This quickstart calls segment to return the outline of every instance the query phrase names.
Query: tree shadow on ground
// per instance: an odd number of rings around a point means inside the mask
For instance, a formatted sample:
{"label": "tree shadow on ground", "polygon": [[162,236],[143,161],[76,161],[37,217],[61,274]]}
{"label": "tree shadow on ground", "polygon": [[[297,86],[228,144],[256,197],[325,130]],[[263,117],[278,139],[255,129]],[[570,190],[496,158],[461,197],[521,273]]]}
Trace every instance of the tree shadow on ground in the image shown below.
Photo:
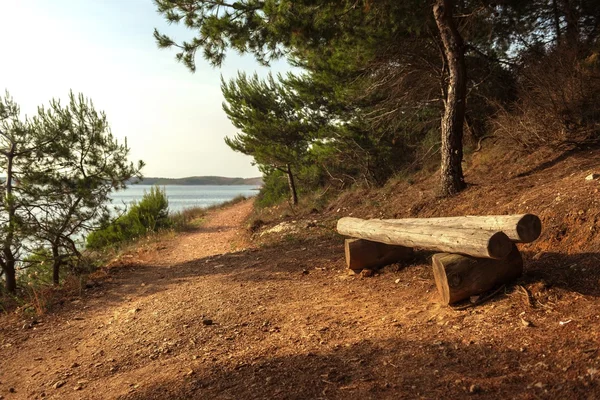
{"label": "tree shadow on ground", "polygon": [[[162,266],[143,264],[123,265],[109,269],[109,278],[87,292],[99,296],[106,294],[106,303],[91,305],[91,309],[127,301],[129,296],[144,297],[162,291],[183,283],[190,278],[213,276],[221,277],[229,282],[243,283],[278,282],[300,282],[311,279],[309,275],[317,273],[324,274],[332,279],[336,276],[345,273],[345,267],[343,246],[338,239],[320,237],[307,239],[294,239],[283,245],[281,243],[232,253],[228,253],[201,258],[170,266]],[[525,273],[515,284],[530,285],[540,283],[546,288],[559,288],[566,291],[600,298],[600,268],[597,267],[600,260],[600,253],[563,254],[550,252],[536,254],[524,252]],[[416,252],[413,259],[382,269],[381,274],[392,273],[415,266],[421,266],[428,270],[431,263],[431,252]]]}
{"label": "tree shadow on ground", "polygon": [[527,399],[540,398],[590,398],[600,395],[600,389],[593,376],[588,375],[582,365],[574,367],[558,353],[549,348],[524,352],[520,350],[486,344],[444,342],[439,340],[424,342],[399,337],[380,341],[362,340],[322,352],[237,360],[223,364],[211,362],[199,362],[194,368],[195,374],[187,376],[182,370],[181,379],[156,382],[149,386],[136,389],[120,399],[124,400],[209,398],[214,399],[457,399],[470,395],[474,398],[496,399],[517,398]]}
{"label": "tree shadow on ground", "polygon": [[559,288],[563,290],[589,296],[600,297],[600,253],[594,252],[590,252],[571,254],[564,254],[552,252],[546,252],[534,254],[526,252],[524,255],[525,261],[525,272],[521,281],[528,283],[540,283],[547,288]]}
{"label": "tree shadow on ground", "polygon": [[[241,282],[298,281],[309,279],[308,275],[326,270],[331,273],[344,271],[343,246],[337,239],[318,237],[316,238],[290,240],[284,244],[267,245],[257,249],[250,249],[236,252],[213,255],[173,265],[158,265],[124,260],[119,264],[106,270],[108,276],[93,283],[85,292],[89,295],[98,297],[105,296],[104,304],[90,305],[89,309],[125,302],[130,296],[143,297],[163,291],[180,284],[191,278],[213,276],[221,277],[231,282]],[[59,312],[61,307],[56,307],[54,312]]]}
{"label": "tree shadow on ground", "polygon": [[[514,177],[519,178],[527,177],[550,168],[566,160],[571,157],[588,152],[591,150],[597,150],[599,146],[595,146],[591,146],[587,149],[579,148],[575,148],[570,150],[566,150],[561,152],[553,158],[538,165],[526,171],[519,173]],[[579,169],[586,168],[587,165],[597,165],[597,160],[593,157],[588,160],[582,161],[578,166]]]}

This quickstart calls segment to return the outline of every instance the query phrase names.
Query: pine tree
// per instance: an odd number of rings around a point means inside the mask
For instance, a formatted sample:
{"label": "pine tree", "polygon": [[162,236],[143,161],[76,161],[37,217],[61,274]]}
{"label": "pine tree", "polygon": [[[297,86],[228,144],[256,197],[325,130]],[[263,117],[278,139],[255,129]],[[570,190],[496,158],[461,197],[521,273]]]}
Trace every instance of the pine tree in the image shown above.
{"label": "pine tree", "polygon": [[68,106],[63,106],[54,99],[47,110],[41,107],[34,118],[21,120],[19,106],[7,95],[0,100],[0,167],[6,175],[3,185],[3,201],[0,210],[1,248],[0,261],[8,293],[16,290],[16,270],[23,257],[42,247],[50,251],[39,254],[50,254],[54,283],[58,285],[60,268],[66,261],[80,256],[75,240],[85,232],[98,226],[108,211],[109,194],[112,190],[123,188],[129,179],[139,174],[143,162],[133,165],[127,161],[128,146],[119,143],[110,132],[105,115],[96,111],[92,103],[81,95],[77,96],[70,93]]}
{"label": "pine tree", "polygon": [[221,87],[224,98],[223,108],[231,121],[242,132],[231,138],[225,138],[226,142],[232,149],[254,157],[255,162],[264,167],[280,170],[287,175],[290,192],[290,197],[292,204],[297,205],[298,199],[294,171],[306,156],[311,133],[314,129],[298,107],[293,93],[287,90],[285,86],[278,82],[270,75],[264,81],[259,79],[257,75],[249,78],[241,72],[237,78],[228,82],[222,81]]}
{"label": "pine tree", "polygon": [[120,144],[112,134],[105,114],[95,110],[92,102],[81,94],[77,96],[70,92],[68,105],[63,106],[56,100],[51,101],[49,109],[40,109],[34,121],[35,129],[45,132],[46,136],[55,137],[47,154],[38,164],[38,174],[34,176],[31,187],[37,197],[43,201],[31,205],[36,208],[34,221],[36,230],[34,236],[36,243],[48,246],[52,254],[53,276],[53,284],[59,284],[60,267],[70,260],[74,262],[82,256],[74,239],[98,228],[109,214],[110,192],[125,188],[126,182],[139,174],[143,165],[141,161],[136,165],[127,161],[129,149],[126,143]]}

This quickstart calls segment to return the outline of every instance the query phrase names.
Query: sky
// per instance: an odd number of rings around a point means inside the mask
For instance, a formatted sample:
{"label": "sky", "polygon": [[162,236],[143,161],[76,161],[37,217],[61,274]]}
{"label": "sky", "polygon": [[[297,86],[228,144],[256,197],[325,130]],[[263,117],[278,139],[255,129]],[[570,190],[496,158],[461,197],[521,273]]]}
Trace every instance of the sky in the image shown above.
{"label": "sky", "polygon": [[[156,11],[152,0],[0,0],[0,55],[0,90],[7,90],[20,106],[24,114],[33,115],[39,105],[48,104],[51,98],[66,99],[70,89],[92,99],[96,109],[105,111],[114,136],[121,140],[127,139],[131,161],[143,160],[146,164],[143,175],[175,178],[189,176],[214,175],[233,177],[260,177],[257,167],[251,165],[252,157],[231,151],[222,138],[237,133],[221,107],[220,76],[229,79],[236,76],[238,70],[265,76],[270,70],[261,66],[250,56],[229,54],[222,68],[216,69],[198,55],[197,71],[193,74],[182,64],[175,60],[175,50],[158,49],[152,36],[154,27],[178,40],[189,38],[193,33],[182,27],[168,25]],[[290,70],[285,61],[272,64],[271,70],[275,73]]]}

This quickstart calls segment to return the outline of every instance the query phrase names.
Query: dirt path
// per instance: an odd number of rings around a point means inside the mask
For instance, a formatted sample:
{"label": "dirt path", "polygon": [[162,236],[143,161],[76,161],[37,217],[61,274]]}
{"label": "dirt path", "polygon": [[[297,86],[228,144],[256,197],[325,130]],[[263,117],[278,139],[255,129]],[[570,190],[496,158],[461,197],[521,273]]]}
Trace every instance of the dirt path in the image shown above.
{"label": "dirt path", "polygon": [[188,398],[251,399],[336,399],[461,398],[467,395],[484,399],[599,398],[598,296],[543,286],[529,272],[521,283],[531,289],[535,302],[527,302],[520,291],[507,292],[488,304],[459,312],[438,305],[430,269],[422,258],[405,269],[389,268],[373,278],[363,279],[345,274],[341,240],[322,227],[306,227],[280,237],[274,244],[253,248],[244,239],[242,221],[252,208],[248,201],[211,214],[198,231],[147,243],[112,266],[107,279],[80,297],[72,298],[34,325],[0,327],[0,399],[54,398],[59,399],[184,399]]}
{"label": "dirt path", "polygon": [[15,398],[115,398],[164,379],[176,379],[183,372],[185,377],[192,370],[194,356],[173,359],[166,366],[162,360],[165,356],[180,353],[180,348],[190,348],[194,341],[192,332],[203,326],[205,298],[211,298],[215,290],[208,282],[196,281],[202,288],[194,284],[194,271],[205,266],[212,256],[243,249],[244,243],[240,226],[252,208],[251,202],[246,202],[211,215],[200,230],[140,247],[136,253],[124,255],[112,265],[110,278],[98,288],[93,289],[90,297],[74,298],[60,310],[36,321],[34,325],[24,324],[20,331],[3,330],[0,364],[0,397]]}

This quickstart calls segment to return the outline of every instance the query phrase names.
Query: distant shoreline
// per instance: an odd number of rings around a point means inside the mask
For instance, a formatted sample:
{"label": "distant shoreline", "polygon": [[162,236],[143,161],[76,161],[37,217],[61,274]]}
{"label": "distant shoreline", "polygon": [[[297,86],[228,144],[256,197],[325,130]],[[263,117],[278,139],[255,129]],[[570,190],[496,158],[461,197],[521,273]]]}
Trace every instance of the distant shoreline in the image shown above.
{"label": "distant shoreline", "polygon": [[246,178],[234,178],[215,176],[193,176],[195,177],[175,178],[147,177],[142,180],[133,180],[129,182],[132,185],[157,185],[161,186],[176,185],[181,185],[200,186],[204,185],[227,186],[239,185],[258,186],[262,186],[263,182],[262,177]]}

